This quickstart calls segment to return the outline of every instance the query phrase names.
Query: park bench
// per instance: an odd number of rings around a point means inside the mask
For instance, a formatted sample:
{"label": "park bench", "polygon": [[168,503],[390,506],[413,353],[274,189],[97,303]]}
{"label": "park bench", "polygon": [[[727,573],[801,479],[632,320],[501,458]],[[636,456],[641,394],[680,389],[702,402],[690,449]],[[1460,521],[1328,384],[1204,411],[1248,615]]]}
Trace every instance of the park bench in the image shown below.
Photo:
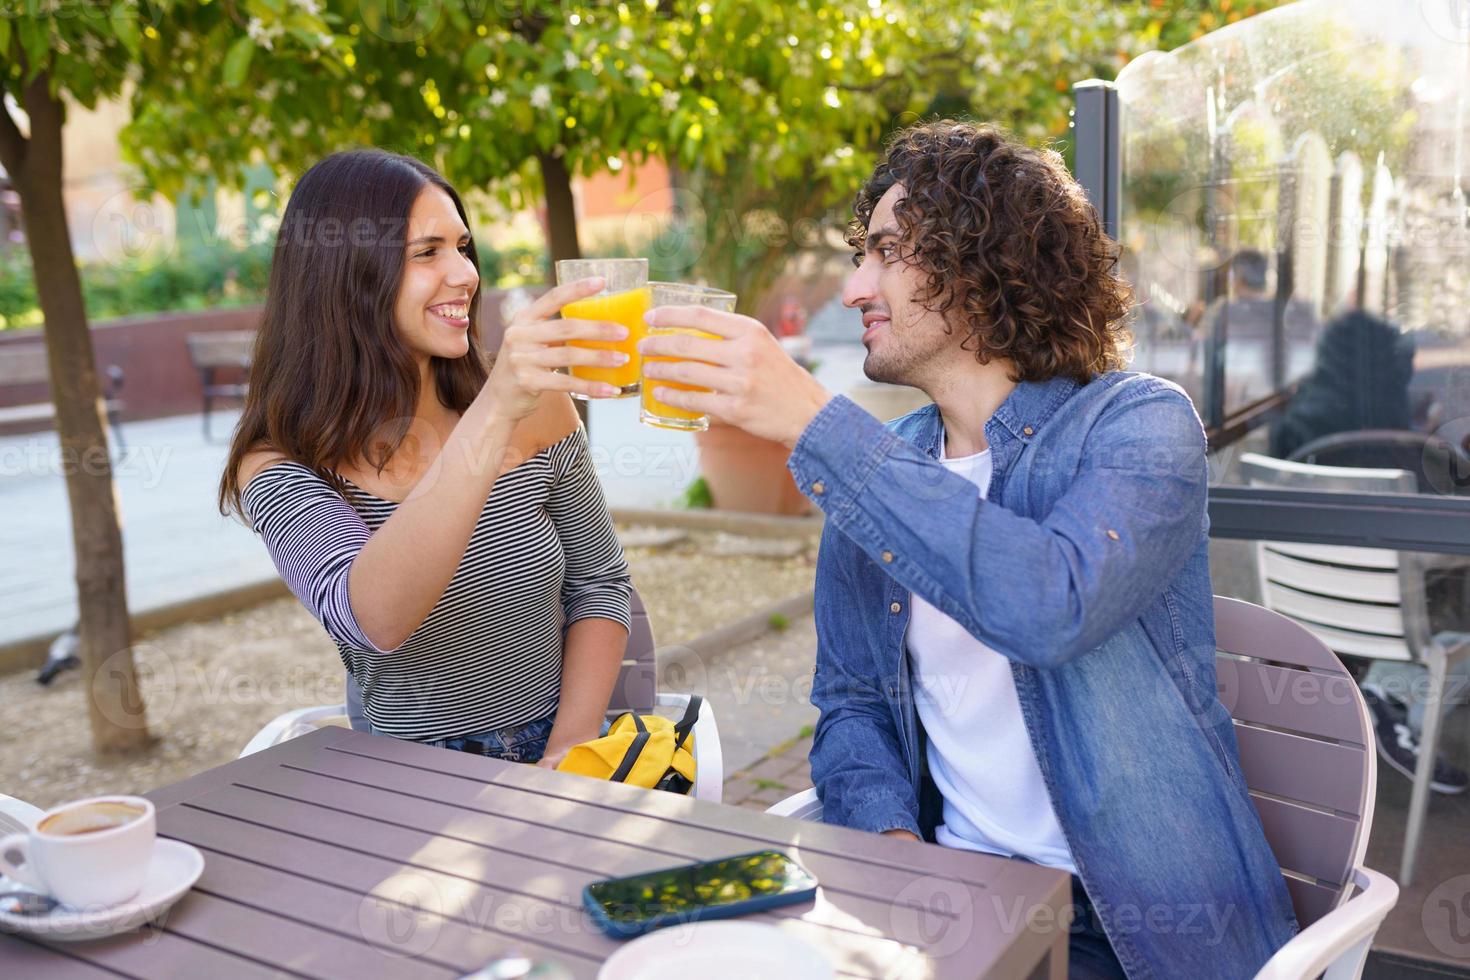
{"label": "park bench", "polygon": [[[200,375],[203,395],[203,428],[206,441],[210,440],[210,414],[214,400],[221,398],[244,398],[248,390],[248,382],[244,379],[250,367],[256,334],[255,330],[241,330],[187,334],[186,342],[192,363]],[[240,380],[228,381],[221,380],[220,375],[227,372]]]}
{"label": "park bench", "polygon": [[[27,385],[48,384],[50,380],[46,347],[43,343],[24,343],[0,346],[0,390]],[[124,381],[124,372],[119,365],[109,365],[104,372],[104,405],[109,425],[119,448],[126,448],[118,415],[125,404],[119,397]],[[54,420],[55,411],[54,403],[47,401],[0,408],[0,425]]]}

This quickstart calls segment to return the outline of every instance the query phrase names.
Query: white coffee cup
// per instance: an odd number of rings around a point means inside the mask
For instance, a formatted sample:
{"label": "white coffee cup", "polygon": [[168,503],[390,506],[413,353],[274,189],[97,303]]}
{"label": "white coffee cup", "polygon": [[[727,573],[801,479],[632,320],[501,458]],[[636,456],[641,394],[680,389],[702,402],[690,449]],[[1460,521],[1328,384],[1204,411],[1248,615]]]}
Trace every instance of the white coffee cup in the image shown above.
{"label": "white coffee cup", "polygon": [[128,796],[102,796],[64,804],[46,812],[28,833],[10,835],[0,841],[0,872],[27,886],[34,888],[69,906],[81,909],[117,905],[133,898],[141,891],[153,853],[156,834],[155,808],[147,798]]}

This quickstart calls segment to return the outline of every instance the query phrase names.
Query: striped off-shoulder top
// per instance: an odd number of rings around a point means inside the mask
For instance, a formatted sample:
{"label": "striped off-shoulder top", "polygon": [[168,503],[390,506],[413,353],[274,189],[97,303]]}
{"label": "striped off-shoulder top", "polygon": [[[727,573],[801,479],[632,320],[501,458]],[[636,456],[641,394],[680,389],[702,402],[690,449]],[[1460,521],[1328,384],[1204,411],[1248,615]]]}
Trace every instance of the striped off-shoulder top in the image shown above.
{"label": "striped off-shoulder top", "polygon": [[288,587],[323,625],[361,689],[366,716],[378,731],[406,739],[432,740],[473,734],[549,717],[559,703],[564,629],[577,620],[596,617],[630,625],[630,576],[590,458],[584,429],[579,429],[499,477],[489,495],[456,573],[431,613],[401,645],[389,651],[375,646],[360,629],[347,593],[351,565],[372,534],[399,506],[349,483],[346,498],[308,467],[288,461],[271,465],[252,478],[243,493],[244,513],[263,540]]}

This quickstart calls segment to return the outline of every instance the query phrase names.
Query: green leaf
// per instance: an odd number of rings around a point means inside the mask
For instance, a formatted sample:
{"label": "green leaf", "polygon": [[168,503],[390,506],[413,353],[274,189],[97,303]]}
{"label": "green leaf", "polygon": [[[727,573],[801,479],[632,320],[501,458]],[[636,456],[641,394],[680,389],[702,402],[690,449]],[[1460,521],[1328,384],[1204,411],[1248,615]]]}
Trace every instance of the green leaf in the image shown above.
{"label": "green leaf", "polygon": [[111,28],[114,34],[129,52],[135,55],[139,52],[142,38],[137,25],[137,11],[120,3],[113,6],[110,12],[109,19]]}
{"label": "green leaf", "polygon": [[254,41],[248,37],[242,37],[233,43],[226,56],[223,66],[223,76],[225,84],[232,88],[237,88],[243,83],[256,47]]}
{"label": "green leaf", "polygon": [[466,53],[463,62],[463,67],[468,74],[478,76],[489,62],[492,52],[489,44],[481,42],[472,44]]}
{"label": "green leaf", "polygon": [[10,20],[5,17],[0,17],[0,56],[9,61],[8,50],[11,37],[11,27]]}

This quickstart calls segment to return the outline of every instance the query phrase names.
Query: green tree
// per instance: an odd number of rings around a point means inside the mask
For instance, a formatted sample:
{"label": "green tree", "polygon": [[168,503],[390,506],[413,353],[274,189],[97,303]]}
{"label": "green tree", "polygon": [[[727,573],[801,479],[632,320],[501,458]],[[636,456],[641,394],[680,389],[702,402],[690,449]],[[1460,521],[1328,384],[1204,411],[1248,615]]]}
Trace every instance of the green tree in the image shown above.
{"label": "green tree", "polygon": [[[137,750],[151,742],[133,665],[121,537],[99,386],[81,284],[69,235],[62,190],[62,131],[70,104],[93,108],[100,99],[116,97],[140,73],[148,56],[168,57],[159,40],[163,18],[185,6],[184,0],[77,0],[10,0],[0,15],[0,159],[20,199],[37,294],[44,317],[51,389],[70,505],[79,605],[80,649],[94,748],[104,752]],[[318,40],[331,37],[319,16],[269,0],[244,0],[267,23],[311,44],[303,58],[320,59]]]}
{"label": "green tree", "polygon": [[748,310],[791,253],[810,246],[827,213],[869,172],[885,131],[928,111],[936,95],[946,92],[1033,137],[1065,135],[1070,81],[1111,64],[1132,27],[1129,10],[1106,0],[952,8],[903,0],[803,0],[761,5],[725,0],[527,1],[505,7],[485,0],[322,0],[348,76],[333,78],[334,61],[280,63],[272,54],[279,34],[254,20],[231,18],[220,4],[194,6],[170,21],[175,36],[156,43],[182,52],[173,62],[151,59],[161,78],[140,90],[128,139],[145,174],[161,188],[180,189],[182,176],[207,170],[227,178],[248,160],[262,159],[282,173],[296,173],[327,152],[349,145],[380,145],[424,156],[460,186],[498,190],[511,204],[545,200],[551,258],[580,255],[570,179],[660,157],[686,178],[679,199],[686,217],[704,221],[687,229],[700,272],[737,290]]}

